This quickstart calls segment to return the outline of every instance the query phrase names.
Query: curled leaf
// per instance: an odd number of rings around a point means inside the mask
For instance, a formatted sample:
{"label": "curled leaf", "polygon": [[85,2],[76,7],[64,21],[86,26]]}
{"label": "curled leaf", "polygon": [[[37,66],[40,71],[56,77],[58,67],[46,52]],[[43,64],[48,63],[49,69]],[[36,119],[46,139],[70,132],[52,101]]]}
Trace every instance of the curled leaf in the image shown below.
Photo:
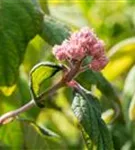
{"label": "curled leaf", "polygon": [[57,65],[53,63],[47,62],[43,63],[41,63],[33,67],[32,71],[31,69],[30,78],[30,87],[35,101],[39,107],[43,107],[43,105],[39,103],[37,99],[38,97],[41,93],[41,88],[42,84],[43,84],[49,79],[53,76],[59,71],[62,70],[62,66],[61,65]]}

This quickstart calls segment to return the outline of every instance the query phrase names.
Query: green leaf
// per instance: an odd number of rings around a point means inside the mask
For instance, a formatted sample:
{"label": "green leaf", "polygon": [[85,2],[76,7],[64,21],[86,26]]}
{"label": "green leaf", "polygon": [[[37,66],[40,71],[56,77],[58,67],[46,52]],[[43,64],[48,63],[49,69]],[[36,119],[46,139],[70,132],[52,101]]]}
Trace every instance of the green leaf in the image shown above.
{"label": "green leaf", "polygon": [[[87,71],[80,74],[77,79],[82,85],[88,89],[92,88],[91,87],[91,85],[96,85],[96,86],[102,93],[102,94],[106,96],[106,97],[109,101],[109,102],[113,103],[115,102],[120,106],[119,102],[120,104],[119,98],[113,87],[109,81],[104,77],[102,73],[98,72],[95,72],[91,70],[87,70]],[[85,82],[82,80],[85,79]]]}
{"label": "green leaf", "polygon": [[[1,146],[0,144],[0,149],[4,150],[8,150],[9,147],[9,150],[14,150],[21,149],[23,148],[19,145],[23,145],[23,140],[21,139],[22,137],[22,130],[20,128],[20,124],[17,122],[13,123],[12,121],[11,123],[0,126],[0,142],[1,140],[2,144]],[[9,97],[3,96],[5,95],[0,94],[0,100],[1,98],[0,105],[0,115],[2,115],[7,112],[13,110],[18,109],[16,108],[20,107],[20,102],[18,101],[16,101],[16,97],[15,94],[11,94],[13,95]],[[12,144],[12,149],[11,147]],[[1,147],[2,146],[2,149]]]}
{"label": "green leaf", "polygon": [[134,51],[135,47],[135,37],[131,38],[124,40],[117,44],[112,47],[109,52],[108,55],[110,57],[110,61],[109,63],[103,71],[104,74],[106,78],[110,80],[114,80],[117,77],[122,74],[130,68],[134,64],[135,60],[135,55]]}
{"label": "green leaf", "polygon": [[45,15],[44,20],[42,31],[40,35],[41,37],[51,45],[60,44],[62,43],[64,39],[68,38],[70,34],[70,30],[69,29],[66,25],[52,17]]}
{"label": "green leaf", "polygon": [[42,127],[42,128],[32,123],[28,124],[30,123],[23,122],[25,123],[22,123],[23,130],[24,132],[25,146],[27,149],[36,150],[44,150],[42,149],[49,150],[57,149],[55,150],[64,149],[64,144],[62,143],[62,139],[56,135],[52,135],[55,133],[50,132],[50,130],[47,131],[46,129]]}
{"label": "green leaf", "polygon": [[123,100],[124,98],[123,103],[123,111],[126,119],[128,122],[128,111],[130,103],[135,91],[135,87],[133,83],[135,83],[135,66],[133,66],[131,70],[129,72],[125,81],[123,93]]}
{"label": "green leaf", "polygon": [[93,96],[90,92],[86,91],[79,91],[81,90],[77,91],[76,92],[72,105],[72,108],[76,117],[77,117],[84,131],[86,136],[83,138],[87,139],[88,147],[91,150],[95,147],[98,149],[105,150],[113,150],[113,146],[111,137],[109,132],[105,124],[101,118],[101,109],[98,101],[96,97]]}
{"label": "green leaf", "polygon": [[0,127],[0,142],[1,140],[3,144],[3,148],[8,147],[9,149],[10,150],[24,149],[23,148],[23,142],[22,137],[23,139],[23,134],[21,129],[20,127],[20,123],[18,122],[12,122],[12,123],[4,125]]}
{"label": "green leaf", "polygon": [[135,93],[133,97],[131,100],[129,108],[129,118],[131,121],[135,121]]}
{"label": "green leaf", "polygon": [[133,83],[135,83],[135,66],[133,66],[129,72],[125,80],[124,88],[123,93],[125,98],[126,97],[131,100],[132,97],[135,91],[135,87]]}
{"label": "green leaf", "polygon": [[[26,50],[25,57],[23,61],[23,65],[25,72],[29,73],[29,72],[33,66],[37,64],[38,62],[39,64],[39,60],[41,60],[47,55],[46,52],[48,52],[50,53],[50,50],[47,49],[46,45],[45,41],[38,35],[36,35],[29,43]],[[46,51],[44,50],[46,49],[48,50]],[[44,54],[45,52],[45,56]]]}
{"label": "green leaf", "polygon": [[[130,137],[129,132],[127,129],[127,128],[123,122],[118,121],[112,124],[110,129],[112,134],[113,139],[114,147],[115,150],[119,150],[124,147],[122,146],[128,141],[132,141]],[[132,150],[133,149],[129,149],[127,150]],[[126,150],[128,149],[124,149]]]}
{"label": "green leaf", "polygon": [[47,14],[51,13],[49,11],[48,5],[48,1],[46,0],[39,0],[40,5],[43,11]]}
{"label": "green leaf", "polygon": [[58,149],[56,150],[63,149],[64,149],[64,144],[62,143],[62,139],[52,132],[51,131],[39,126],[33,122],[29,121],[15,121],[11,123],[0,127],[0,141],[2,141],[3,147],[1,147],[6,149],[4,150],[8,150],[6,147],[9,147],[9,150],[16,150],[21,149],[38,150],[43,150],[43,149],[47,150]]}
{"label": "green leaf", "polygon": [[[22,106],[29,102],[31,98],[31,94],[29,89],[28,78],[26,74],[22,71],[21,71],[17,85],[17,91],[15,92],[16,94],[14,99],[15,99],[16,102],[17,98],[19,102],[20,100],[20,106]],[[41,109],[34,108],[32,109],[31,109],[25,112],[24,115],[33,119],[37,118],[38,114],[39,116],[40,110]]]}
{"label": "green leaf", "polygon": [[114,117],[115,112],[114,111],[113,109],[108,109],[108,110],[102,113],[102,118],[106,124],[107,124],[111,123]]}
{"label": "green leaf", "polygon": [[41,30],[43,15],[39,10],[38,4],[32,2],[34,1],[31,0],[1,0],[0,3],[0,40],[0,69],[0,86],[11,86],[16,83],[16,81],[18,77],[18,70],[20,65],[23,60],[23,59],[28,42]]}
{"label": "green leaf", "polygon": [[95,145],[94,145],[89,137],[89,136],[85,131],[82,126],[81,128],[80,126],[82,134],[86,145],[88,149],[89,150],[95,149],[94,148]]}
{"label": "green leaf", "polygon": [[[125,81],[125,83],[123,93],[123,102],[122,100],[123,106],[122,104],[123,108],[123,111],[126,123],[126,126],[128,130],[130,137],[134,144],[135,142],[135,122],[131,120],[129,120],[134,116],[130,116],[131,118],[129,118],[129,112],[131,113],[131,107],[133,106],[132,103],[134,104],[134,97],[133,98],[135,91],[135,85],[134,87],[135,79],[135,66],[133,66],[129,72]],[[131,101],[132,99],[133,101]],[[130,111],[129,109],[130,107]]]}
{"label": "green leaf", "polygon": [[45,136],[49,137],[53,137],[60,138],[59,135],[58,135],[52,131],[44,127],[37,124],[33,121],[28,119],[19,118],[19,121],[23,121],[22,122],[27,124],[33,127],[34,127],[34,128],[40,135],[44,137]]}
{"label": "green leaf", "polygon": [[10,96],[16,88],[16,85],[15,84],[11,86],[6,87],[8,86],[1,86],[0,89],[2,93],[6,96]]}
{"label": "green leaf", "polygon": [[73,101],[72,108],[75,114],[75,115],[78,119],[84,128],[86,132],[91,137],[94,142],[98,142],[97,141],[99,134],[99,130],[97,130],[98,128],[98,123],[96,119],[93,118],[96,118],[96,114],[95,113],[92,109],[90,105],[91,104],[86,101],[88,100],[82,100],[84,99],[80,94],[76,93],[76,94]]}
{"label": "green leaf", "polygon": [[45,82],[53,76],[59,71],[62,70],[62,66],[47,62],[45,63],[41,63],[37,65],[31,70],[30,77],[31,82],[30,83],[31,90],[33,95],[34,99],[38,105],[38,106],[42,107],[42,105],[38,103],[37,97],[38,99],[38,97],[41,93],[41,88],[44,83]]}
{"label": "green leaf", "polygon": [[89,14],[90,13],[88,13],[91,7],[94,5],[95,1],[96,0],[91,0],[93,1],[85,1],[82,3],[78,3],[78,4],[80,7],[83,13],[86,17],[87,19]]}

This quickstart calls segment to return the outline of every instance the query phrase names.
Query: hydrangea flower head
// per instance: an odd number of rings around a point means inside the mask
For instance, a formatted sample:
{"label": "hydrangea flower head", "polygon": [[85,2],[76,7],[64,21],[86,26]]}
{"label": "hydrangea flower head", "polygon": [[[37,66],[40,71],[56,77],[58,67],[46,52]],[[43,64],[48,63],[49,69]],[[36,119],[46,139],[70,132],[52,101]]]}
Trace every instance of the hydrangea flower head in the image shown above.
{"label": "hydrangea flower head", "polygon": [[93,59],[89,65],[90,68],[96,71],[99,71],[105,67],[108,62],[108,60],[105,55],[104,46],[104,42],[97,37],[93,30],[87,27],[85,27],[78,31],[72,34],[71,35],[69,39],[64,41],[63,42],[61,45],[58,45],[54,46],[53,50],[53,54],[55,55],[58,60],[73,60],[80,61],[86,57],[88,56],[92,56]]}

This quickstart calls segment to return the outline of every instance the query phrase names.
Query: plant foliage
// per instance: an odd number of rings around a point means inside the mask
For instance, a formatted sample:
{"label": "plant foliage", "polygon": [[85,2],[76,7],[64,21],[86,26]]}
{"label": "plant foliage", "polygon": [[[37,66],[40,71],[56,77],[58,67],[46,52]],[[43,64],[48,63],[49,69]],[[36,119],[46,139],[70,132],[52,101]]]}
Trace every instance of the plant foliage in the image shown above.
{"label": "plant foliage", "polygon": [[[34,150],[84,150],[134,150],[135,148],[135,59],[135,54],[134,50],[135,46],[135,4],[133,0],[123,0],[123,2],[119,2],[107,1],[100,3],[99,0],[85,1],[81,2],[72,0],[68,1],[38,0],[0,0],[0,115],[13,110],[17,110],[32,99],[35,101],[34,106],[39,106],[31,109],[19,115],[12,117],[16,120],[5,120],[10,124],[0,125],[0,149],[5,150],[33,149]],[[105,69],[101,72],[97,72],[89,69],[83,72],[78,72],[77,76],[73,76],[75,80],[80,84],[78,89],[69,82],[62,85],[57,85],[58,81],[64,80],[63,76],[69,71],[68,65],[73,68],[72,64],[67,63],[59,64],[52,54],[52,46],[61,44],[66,39],[68,39],[72,32],[87,24],[88,27],[93,27],[98,36],[104,40],[106,44],[106,53],[109,58],[109,63]],[[55,92],[47,95],[40,101],[42,94],[47,93],[51,88],[56,89],[60,86],[63,87]]]}

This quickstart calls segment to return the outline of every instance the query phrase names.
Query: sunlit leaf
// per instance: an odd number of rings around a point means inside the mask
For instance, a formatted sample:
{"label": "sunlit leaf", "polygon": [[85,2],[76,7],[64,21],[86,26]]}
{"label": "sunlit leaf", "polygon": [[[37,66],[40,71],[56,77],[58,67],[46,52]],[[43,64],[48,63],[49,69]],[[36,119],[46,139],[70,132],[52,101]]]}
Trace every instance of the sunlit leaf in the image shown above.
{"label": "sunlit leaf", "polygon": [[[87,70],[87,71],[80,74],[77,79],[81,84],[82,85],[86,88],[89,89],[91,88],[91,85],[96,85],[96,86],[108,100],[114,109],[116,109],[116,105],[113,104],[115,103],[120,107],[121,107],[120,105],[120,101],[118,96],[111,83],[105,78],[103,74],[99,72],[95,72],[91,70]],[[118,113],[116,112],[115,112],[116,114]],[[84,80],[85,78],[85,82]]]}
{"label": "sunlit leaf", "polygon": [[41,7],[43,11],[47,14],[49,14],[48,1],[46,0],[39,0],[40,4]]}
{"label": "sunlit leaf", "polygon": [[32,93],[37,104],[38,102],[37,103],[37,98],[41,93],[40,88],[43,83],[48,79],[55,75],[56,73],[62,69],[62,66],[47,62],[48,63],[41,63],[35,66],[31,71],[30,76],[30,81],[31,79],[30,84]]}
{"label": "sunlit leaf", "polygon": [[18,122],[11,122],[10,124],[6,124],[0,127],[0,141],[2,141],[4,145],[3,148],[9,147],[10,150],[17,150],[17,148],[20,149],[24,148],[23,147],[23,136],[22,129],[20,127],[20,123]]}
{"label": "sunlit leaf", "polygon": [[40,62],[38,61],[45,57],[44,54],[47,50],[46,49],[45,45],[46,45],[44,40],[38,35],[34,37],[28,44],[26,51],[25,57],[23,63],[24,69],[28,74],[30,70],[34,65],[36,65],[38,63]]}
{"label": "sunlit leaf", "polygon": [[26,47],[29,41],[30,40],[40,31],[42,23],[43,16],[41,12],[40,12],[38,8],[38,4],[32,2],[34,1],[30,0],[1,0],[0,3],[0,9],[1,7],[0,14],[0,64],[0,86],[10,86],[14,85],[18,77],[18,70],[20,65],[23,60],[24,55],[25,53]]}
{"label": "sunlit leaf", "polygon": [[[70,147],[74,149],[76,147],[78,147],[78,150],[81,146],[82,148],[83,143],[82,139],[79,139],[77,138],[81,136],[80,133],[79,129],[77,127],[77,120],[75,123],[73,119],[76,119],[73,114],[71,110],[71,109],[66,110],[68,109],[63,108],[63,111],[57,111],[53,109],[46,109],[42,110],[42,111],[39,116],[37,122],[39,125],[43,123],[48,129],[50,129],[55,132],[62,137],[64,143],[65,140],[66,146],[67,144],[69,148]],[[70,148],[68,149],[70,150]]]}
{"label": "sunlit leaf", "polygon": [[86,133],[88,135],[87,138],[89,141],[88,140],[85,142],[89,143],[89,148],[90,146],[91,148],[91,150],[94,150],[95,146],[98,149],[113,150],[113,146],[111,137],[109,132],[105,124],[101,118],[101,113],[100,106],[98,101],[90,92],[82,91],[77,91],[74,98],[72,105],[72,108],[76,117],[77,117],[83,129]]}
{"label": "sunlit leaf", "polygon": [[[134,7],[129,7],[127,3],[128,0],[124,0],[120,3],[119,1],[115,1],[115,6],[114,4],[114,0],[106,1],[105,1],[102,3],[101,3],[97,0],[91,0],[93,1],[88,1],[81,3],[80,4],[83,11],[84,15],[90,26],[94,27],[94,28],[100,37],[105,40],[106,45],[109,47],[122,40],[126,38],[134,36],[134,32],[133,27],[134,29],[134,24],[132,20],[134,20],[134,12]],[[106,8],[110,8],[111,9],[106,9]],[[88,4],[89,3],[91,4]],[[88,6],[85,6],[86,5]]]}
{"label": "sunlit leaf", "polygon": [[133,98],[135,91],[135,84],[134,86],[135,80],[135,65],[129,72],[125,81],[124,89],[123,94],[123,99],[122,103],[124,116],[125,117],[126,125],[128,129],[128,131],[130,135],[130,137],[133,141],[134,143],[135,141],[135,122],[131,120],[134,119],[134,96]]}
{"label": "sunlit leaf", "polygon": [[135,91],[135,84],[134,86],[135,80],[135,65],[129,72],[127,77],[125,81],[124,89],[123,94],[123,111],[128,122],[128,110],[130,103]]}
{"label": "sunlit leaf", "polygon": [[[19,79],[17,83],[17,89],[15,97],[20,102],[20,106],[24,105],[30,101],[31,99],[31,94],[29,89],[28,78],[25,73],[21,70],[21,73]],[[40,111],[40,109],[36,108],[32,108],[34,109],[31,109],[25,112],[24,115],[33,119],[35,119],[38,115]]]}
{"label": "sunlit leaf", "polygon": [[88,15],[90,14],[88,13],[91,7],[95,2],[95,0],[91,0],[93,1],[83,1],[83,3],[78,3],[78,4],[82,10],[86,17],[90,17]]}
{"label": "sunlit leaf", "polygon": [[104,123],[108,124],[113,120],[114,116],[115,113],[113,109],[110,109],[102,113],[102,119],[106,122]]}
{"label": "sunlit leaf", "polygon": [[[0,141],[1,141],[3,145],[2,149],[0,144],[0,148],[3,150],[8,150],[9,147],[9,150],[17,150],[17,148],[22,149],[23,142],[22,137],[22,131],[20,127],[20,124],[17,122],[14,121],[8,124],[2,125],[0,127]],[[0,116],[4,115],[3,114],[16,109],[19,107],[20,107],[20,101],[18,101],[16,96],[17,95],[13,94],[9,97],[3,96],[0,94]]]}
{"label": "sunlit leaf", "polygon": [[129,118],[132,122],[132,119],[134,122],[135,118],[135,93],[130,103],[129,110]]}
{"label": "sunlit leaf", "polygon": [[106,68],[104,69],[103,73],[107,79],[112,80],[113,80],[117,77],[123,73],[131,67],[135,61],[135,51],[134,53],[135,45],[135,38],[129,38],[131,39],[127,39],[117,44],[113,47],[110,50],[108,56],[109,54],[110,60],[110,61]]}
{"label": "sunlit leaf", "polygon": [[9,87],[5,86],[1,86],[0,89],[5,96],[10,96],[12,94],[16,87],[16,85],[13,85]]}

